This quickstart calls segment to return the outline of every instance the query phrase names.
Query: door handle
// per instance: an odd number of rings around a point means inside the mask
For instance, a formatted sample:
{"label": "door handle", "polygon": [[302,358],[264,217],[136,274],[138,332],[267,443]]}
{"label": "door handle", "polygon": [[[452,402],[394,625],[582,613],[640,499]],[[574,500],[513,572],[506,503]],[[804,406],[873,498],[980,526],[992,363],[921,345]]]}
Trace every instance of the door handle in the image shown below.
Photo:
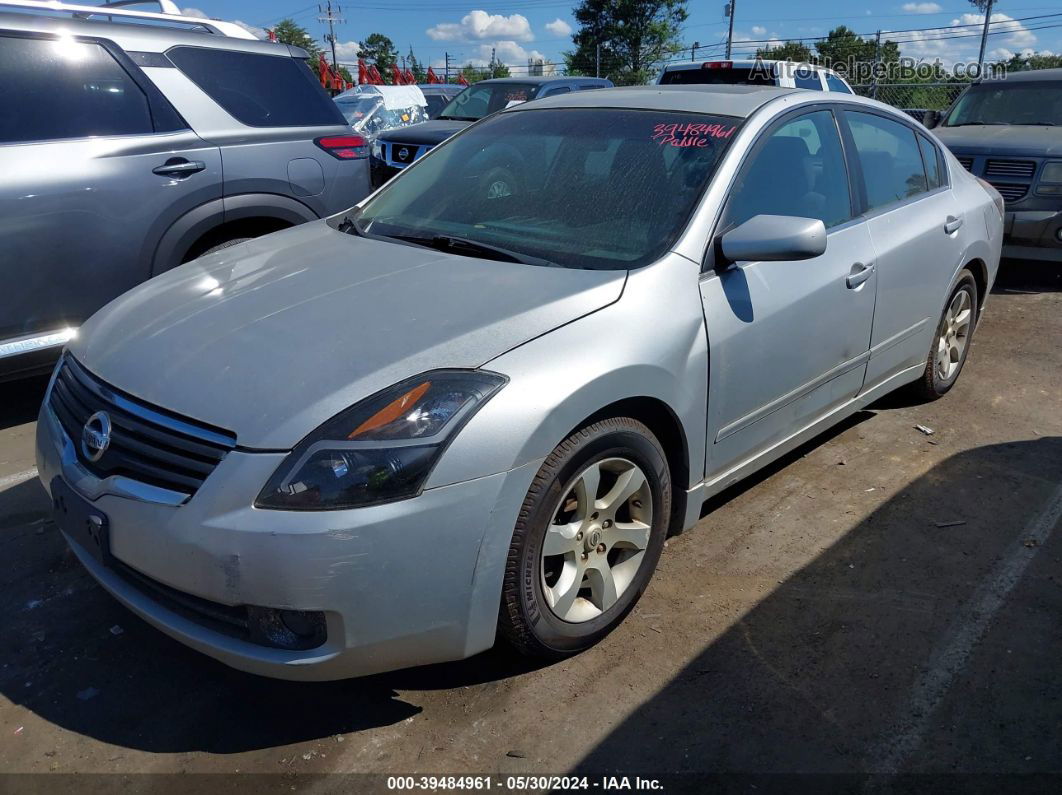
{"label": "door handle", "polygon": [[167,176],[177,178],[184,178],[198,172],[205,170],[206,166],[202,161],[189,161],[183,158],[172,158],[164,164],[153,169],[153,173],[162,176]]}
{"label": "door handle", "polygon": [[951,234],[957,231],[963,225],[964,219],[949,215],[946,220],[944,227],[946,234]]}
{"label": "door handle", "polygon": [[855,263],[845,281],[847,289],[854,289],[858,287],[868,280],[874,272],[875,267],[874,264],[865,265],[861,263]]}

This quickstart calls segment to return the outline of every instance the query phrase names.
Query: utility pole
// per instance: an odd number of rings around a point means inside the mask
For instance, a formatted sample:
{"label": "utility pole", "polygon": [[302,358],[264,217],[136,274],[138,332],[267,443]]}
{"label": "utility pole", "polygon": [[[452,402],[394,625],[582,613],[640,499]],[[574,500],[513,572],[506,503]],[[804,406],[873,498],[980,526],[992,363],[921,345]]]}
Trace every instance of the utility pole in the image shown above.
{"label": "utility pole", "polygon": [[597,41],[595,47],[595,77],[600,77],[600,41]]}
{"label": "utility pole", "polygon": [[445,61],[445,82],[448,83],[450,82],[449,78],[450,72],[450,64],[451,58],[448,52],[444,53]]}
{"label": "utility pole", "polygon": [[318,21],[322,23],[327,22],[329,29],[329,33],[324,36],[324,40],[330,43],[332,55],[332,63],[333,67],[338,68],[336,50],[336,38],[334,32],[334,24],[343,24],[344,20],[341,16],[342,10],[338,3],[334,8],[330,0],[328,0],[324,6],[318,4],[319,14]]}
{"label": "utility pole", "polygon": [[729,19],[729,25],[725,57],[728,61],[731,57],[734,25],[735,0],[730,0],[725,7],[725,14]]}
{"label": "utility pole", "polygon": [[987,0],[987,6],[985,14],[978,61],[979,68],[978,72],[979,76],[983,76],[987,38],[989,31],[990,20],[994,3],[994,0]]}
{"label": "utility pole", "polygon": [[[491,78],[495,77],[495,70],[496,48],[492,46],[492,52],[490,62],[490,76]],[[530,67],[529,72],[530,74]]]}
{"label": "utility pole", "polygon": [[696,60],[696,51],[700,46],[699,41],[695,41],[691,48],[691,60]]}
{"label": "utility pole", "polygon": [[880,69],[879,65],[881,61],[881,32],[880,29],[876,32],[876,41],[875,54],[874,71],[871,98],[876,100],[878,96],[878,76]]}

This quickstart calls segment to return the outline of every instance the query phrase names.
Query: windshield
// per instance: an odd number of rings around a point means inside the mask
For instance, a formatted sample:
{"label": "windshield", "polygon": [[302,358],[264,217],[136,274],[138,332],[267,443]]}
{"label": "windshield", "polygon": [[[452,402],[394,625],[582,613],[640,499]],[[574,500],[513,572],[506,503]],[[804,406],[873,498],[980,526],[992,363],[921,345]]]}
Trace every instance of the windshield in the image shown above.
{"label": "windshield", "polygon": [[642,266],[660,257],[678,237],[739,123],[737,118],[661,111],[590,108],[533,110],[498,115],[450,139],[386,185],[362,209],[352,224],[362,234],[438,243],[440,238],[461,238],[464,254],[469,242],[506,251],[519,260],[577,268],[624,269]]}
{"label": "windshield", "polygon": [[440,115],[450,101],[451,97],[444,94],[426,94],[427,107],[427,111],[429,118],[434,119]]}
{"label": "windshield", "polygon": [[970,87],[959,99],[945,121],[944,126],[951,127],[970,125],[1062,125],[1062,81],[1044,81],[1028,82],[1006,81],[981,84]]}
{"label": "windshield", "polygon": [[771,68],[766,65],[758,68],[744,67],[716,68],[697,68],[666,71],[661,75],[660,84],[667,85],[743,84],[774,85],[774,79]]}
{"label": "windshield", "polygon": [[377,96],[360,97],[337,99],[336,104],[350,126],[357,127],[362,124],[375,108],[383,105],[383,99]]}
{"label": "windshield", "polygon": [[538,86],[534,84],[498,83],[478,83],[467,88],[455,97],[445,108],[439,118],[444,119],[475,121],[512,105],[532,100]]}

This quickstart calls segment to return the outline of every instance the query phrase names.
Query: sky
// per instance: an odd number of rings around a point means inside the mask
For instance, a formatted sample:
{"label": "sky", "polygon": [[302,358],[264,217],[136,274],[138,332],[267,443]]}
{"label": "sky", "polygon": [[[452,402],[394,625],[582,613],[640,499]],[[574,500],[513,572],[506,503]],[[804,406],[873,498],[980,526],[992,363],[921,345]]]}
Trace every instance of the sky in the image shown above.
{"label": "sky", "polygon": [[[487,64],[493,50],[499,60],[513,66],[513,75],[525,71],[528,58],[541,58],[548,62],[563,62],[562,52],[572,48],[570,35],[576,25],[572,15],[573,3],[557,0],[363,0],[340,4],[342,21],[335,29],[339,62],[355,61],[358,41],[374,31],[390,37],[403,55],[411,47],[420,61],[439,68],[449,52],[452,64]],[[937,2],[893,0],[822,0],[795,4],[790,0],[735,0],[735,55],[752,55],[761,42],[779,43],[788,38],[823,36],[836,25],[846,25],[859,33],[871,35],[877,30],[900,43],[902,55],[931,61],[939,58],[946,65],[976,61],[983,15],[966,0],[941,0]],[[1047,0],[1000,0],[992,13],[993,30],[1000,31],[988,39],[988,56],[994,60],[1025,52],[1062,53],[1062,4],[1049,5]],[[304,27],[324,46],[327,25],[319,21],[318,4],[299,0],[193,0],[194,5],[181,6],[188,13],[239,22],[263,38],[265,28],[288,16]],[[682,43],[706,46],[697,56],[721,55],[728,23],[724,15],[724,0],[688,0],[689,17],[682,32]],[[935,32],[886,32],[961,25],[971,26]]]}

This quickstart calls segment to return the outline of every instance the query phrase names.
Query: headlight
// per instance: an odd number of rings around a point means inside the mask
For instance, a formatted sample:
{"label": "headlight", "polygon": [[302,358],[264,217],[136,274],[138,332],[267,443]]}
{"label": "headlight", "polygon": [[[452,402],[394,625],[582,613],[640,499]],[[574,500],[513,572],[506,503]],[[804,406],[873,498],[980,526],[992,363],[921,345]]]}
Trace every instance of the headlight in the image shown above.
{"label": "headlight", "polygon": [[255,507],[288,510],[333,510],[357,507],[411,497],[419,493],[437,459],[464,423],[508,380],[502,375],[480,371],[438,370],[410,379],[378,393],[342,412],[312,433],[293,450],[270,479],[256,501]]}
{"label": "headlight", "polygon": [[1043,168],[1040,178],[1040,183],[1062,183],[1062,161],[1048,161]]}

